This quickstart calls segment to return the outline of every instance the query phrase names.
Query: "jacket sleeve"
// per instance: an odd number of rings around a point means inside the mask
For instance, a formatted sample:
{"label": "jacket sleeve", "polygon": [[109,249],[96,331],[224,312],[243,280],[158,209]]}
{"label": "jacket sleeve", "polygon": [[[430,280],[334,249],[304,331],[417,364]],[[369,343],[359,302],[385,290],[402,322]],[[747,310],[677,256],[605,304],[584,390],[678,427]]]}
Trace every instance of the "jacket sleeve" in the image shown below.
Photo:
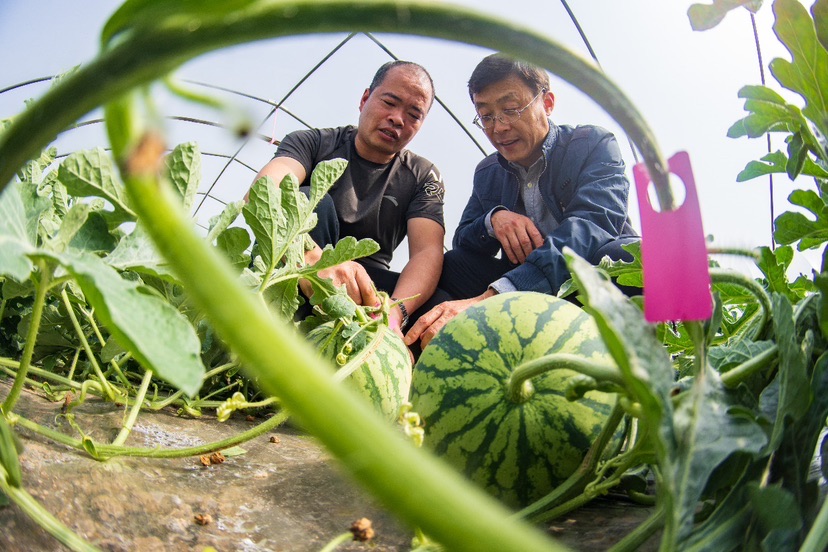
{"label": "jacket sleeve", "polygon": [[472,194],[464,210],[452,241],[453,248],[463,249],[483,255],[494,256],[500,251],[500,244],[497,239],[489,235],[485,222],[486,215],[495,207],[501,204],[501,197],[491,184],[486,184],[486,179],[480,178],[481,171],[485,171],[492,161],[490,158],[480,163],[475,172]]}
{"label": "jacket sleeve", "polygon": [[545,240],[544,244],[531,253],[523,264],[504,274],[518,290],[554,294],[570,276],[562,251],[567,246],[580,256],[588,260],[604,245],[620,236],[626,222],[629,183],[625,175],[625,167],[617,141],[612,134],[596,127],[596,132],[590,134],[586,157],[580,170],[572,179],[576,188],[569,203],[563,206],[563,217],[560,224]]}

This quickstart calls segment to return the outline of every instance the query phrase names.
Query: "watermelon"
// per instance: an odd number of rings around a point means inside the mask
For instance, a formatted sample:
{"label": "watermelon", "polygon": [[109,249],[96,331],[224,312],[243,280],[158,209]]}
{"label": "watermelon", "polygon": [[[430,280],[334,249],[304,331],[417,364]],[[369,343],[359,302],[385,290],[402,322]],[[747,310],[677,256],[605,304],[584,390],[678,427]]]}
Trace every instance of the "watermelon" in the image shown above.
{"label": "watermelon", "polygon": [[340,370],[352,372],[344,378],[348,385],[357,390],[368,399],[378,412],[390,421],[397,421],[402,405],[408,402],[412,377],[412,363],[408,348],[398,336],[385,325],[376,322],[368,329],[359,333],[358,339],[349,338],[354,334],[341,331],[342,325],[333,320],[316,327],[306,335],[310,342],[320,348],[320,353],[340,366]]}
{"label": "watermelon", "polygon": [[509,379],[514,369],[527,362],[554,353],[568,353],[604,366],[614,366],[593,320],[585,311],[565,300],[534,292],[511,292],[497,295],[470,307],[450,321],[423,351],[415,367],[412,386],[413,409],[424,419],[425,445],[491,494],[511,506],[522,507],[546,495],[575,471],[605,422],[617,399],[616,394],[588,391],[580,400],[570,401],[565,397],[567,381],[580,374],[568,369],[551,370],[534,377],[522,388],[529,392],[519,399],[509,393]]}

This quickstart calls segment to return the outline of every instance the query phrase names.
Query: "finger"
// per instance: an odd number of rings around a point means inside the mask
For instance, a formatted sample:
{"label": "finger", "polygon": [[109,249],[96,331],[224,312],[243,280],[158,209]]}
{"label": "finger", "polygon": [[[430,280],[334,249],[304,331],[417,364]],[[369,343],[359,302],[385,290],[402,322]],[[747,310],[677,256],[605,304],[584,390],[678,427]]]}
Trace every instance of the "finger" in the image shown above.
{"label": "finger", "polygon": [[529,235],[531,239],[535,249],[540,247],[544,244],[545,240],[544,236],[542,235],[534,225],[532,225],[529,230]]}
{"label": "finger", "polygon": [[511,245],[515,259],[514,264],[522,264],[525,260],[526,254],[524,250],[524,238],[519,235],[516,232],[512,237]]}
{"label": "finger", "polygon": [[361,302],[360,304],[368,306],[374,306],[380,303],[372,280],[365,270],[361,265],[357,265],[358,268],[355,271],[355,280],[359,290]]}
{"label": "finger", "polygon": [[501,245],[504,253],[512,264],[518,264],[518,257],[513,246],[512,245],[510,240],[511,236],[507,235],[505,239],[501,240]]}
{"label": "finger", "polygon": [[524,232],[519,240],[521,255],[522,256],[521,263],[523,263],[528,256],[534,249],[533,243],[532,239],[528,233]]}
{"label": "finger", "polygon": [[312,287],[309,281],[305,279],[300,279],[299,284],[300,289],[304,296],[310,298],[313,292]]}
{"label": "finger", "polygon": [[358,305],[363,305],[362,299],[362,295],[358,284],[355,279],[350,279],[345,282],[346,290],[350,298]]}
{"label": "finger", "polygon": [[437,306],[421,316],[413,326],[409,329],[404,338],[405,345],[411,345],[419,339],[421,335],[433,322],[435,320],[440,317],[442,310],[441,306]]}
{"label": "finger", "polygon": [[436,335],[445,324],[446,320],[441,317],[436,321],[424,332],[420,338],[422,348],[425,348]]}

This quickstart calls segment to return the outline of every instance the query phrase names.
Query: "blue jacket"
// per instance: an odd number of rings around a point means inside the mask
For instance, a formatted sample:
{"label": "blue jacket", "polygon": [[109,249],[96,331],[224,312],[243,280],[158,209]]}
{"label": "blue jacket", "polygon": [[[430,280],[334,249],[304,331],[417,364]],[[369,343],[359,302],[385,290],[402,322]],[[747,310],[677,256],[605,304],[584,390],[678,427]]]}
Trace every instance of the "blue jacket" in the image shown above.
{"label": "blue jacket", "polygon": [[[518,290],[554,294],[570,276],[561,250],[566,246],[595,265],[601,258],[594,258],[599,249],[618,239],[638,236],[629,222],[627,206],[629,183],[625,175],[625,167],[616,138],[604,128],[587,125],[576,127],[554,125],[550,120],[550,131],[545,140],[542,149],[546,162],[539,184],[543,198],[560,225],[545,239],[545,243],[530,254],[524,263],[504,274]],[[519,180],[507,162],[498,152],[483,160],[475,170],[472,193],[453,239],[453,247],[495,257],[501,248],[499,241],[488,233],[484,218],[494,208],[500,205],[513,211],[519,196]]]}

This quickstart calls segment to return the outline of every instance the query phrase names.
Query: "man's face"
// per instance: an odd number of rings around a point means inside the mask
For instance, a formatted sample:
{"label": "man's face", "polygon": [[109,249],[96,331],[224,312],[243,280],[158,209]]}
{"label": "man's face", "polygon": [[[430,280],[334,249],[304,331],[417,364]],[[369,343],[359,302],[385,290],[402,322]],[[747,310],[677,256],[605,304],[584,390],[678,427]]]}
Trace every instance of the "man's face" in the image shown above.
{"label": "man's face", "polygon": [[421,127],[432,101],[432,90],[428,79],[416,68],[405,66],[391,68],[382,83],[370,92],[366,89],[360,103],[360,115],[356,141],[358,154],[367,160],[379,163],[387,163],[412,140]]}
{"label": "man's face", "polygon": [[[493,83],[471,97],[479,117],[495,117],[493,126],[483,130],[492,144],[505,159],[528,168],[540,157],[543,142],[549,130],[548,116],[554,107],[554,95],[548,91],[539,95],[517,76],[511,76],[503,80]],[[525,107],[518,120],[511,123],[504,123],[497,119],[505,110],[520,110]]]}

